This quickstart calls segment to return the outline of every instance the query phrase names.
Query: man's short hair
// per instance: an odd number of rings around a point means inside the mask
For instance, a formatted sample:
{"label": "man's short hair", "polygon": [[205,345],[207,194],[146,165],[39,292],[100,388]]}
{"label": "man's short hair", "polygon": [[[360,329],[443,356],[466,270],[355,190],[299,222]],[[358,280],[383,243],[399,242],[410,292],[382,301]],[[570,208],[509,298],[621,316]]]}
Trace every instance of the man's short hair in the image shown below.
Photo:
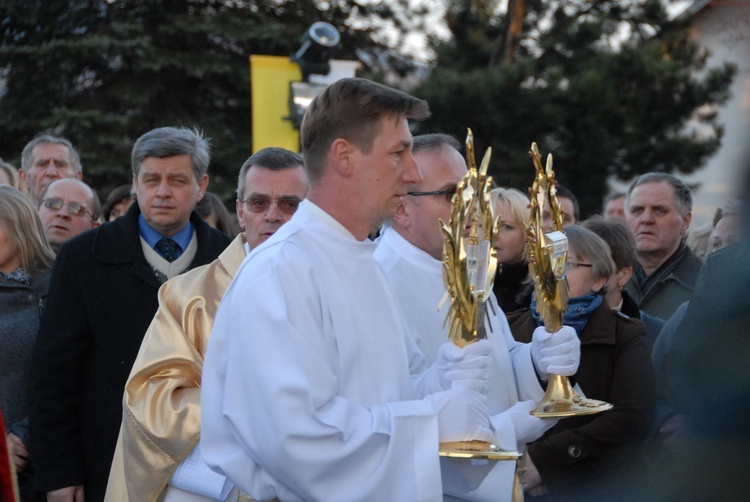
{"label": "man's short hair", "polygon": [[460,152],[461,144],[457,138],[449,134],[441,133],[432,133],[430,134],[419,135],[413,137],[412,153],[415,154],[419,152],[440,152],[444,146],[448,146]]}
{"label": "man's short hair", "polygon": [[[91,207],[91,211],[93,220],[98,221],[100,217],[101,213],[101,205],[100,200],[97,193],[94,189],[84,182],[80,180],[76,179],[76,181],[82,184],[87,187],[92,195],[89,200]],[[41,207],[50,186],[60,179],[54,181],[48,185],[43,189],[39,199],[39,207]]]}
{"label": "man's short hair", "polygon": [[201,131],[196,128],[191,129],[186,127],[163,127],[149,131],[136,140],[132,150],[131,161],[132,170],[134,177],[138,176],[141,164],[147,157],[166,158],[181,155],[188,155],[193,165],[194,172],[198,181],[207,173],[210,160],[210,139],[204,137]]}
{"label": "man's short hair", "polygon": [[603,213],[606,209],[607,204],[616,199],[627,196],[625,195],[627,194],[620,192],[615,192],[605,197],[602,204],[602,211]]}
{"label": "man's short hair", "polygon": [[21,169],[27,172],[31,168],[32,158],[32,150],[37,146],[41,144],[61,144],[65,146],[69,149],[71,162],[72,166],[76,172],[82,172],[82,167],[79,154],[69,140],[63,137],[42,133],[27,143],[22,152],[21,165]]}
{"label": "man's short hair", "polygon": [[301,143],[309,184],[315,184],[322,176],[325,165],[325,160],[331,145],[338,138],[343,138],[354,144],[366,154],[370,152],[375,138],[379,132],[381,118],[390,115],[397,117],[403,116],[409,119],[421,120],[429,117],[430,113],[426,102],[390,87],[360,78],[346,78],[333,83],[321,92],[312,102],[305,113],[301,127]]}
{"label": "man's short hair", "polygon": [[247,159],[241,167],[238,179],[237,192],[237,200],[241,200],[244,198],[245,180],[247,171],[253,167],[262,167],[270,170],[277,171],[292,168],[299,166],[304,166],[304,162],[302,156],[284,148],[276,147],[268,147],[260,150]]}
{"label": "man's short hair", "polygon": [[637,249],[635,239],[632,233],[625,222],[620,219],[606,219],[600,215],[595,215],[582,223],[583,227],[589,229],[603,239],[608,245],[617,271],[627,267],[634,267],[638,261]]}
{"label": "man's short hair", "polygon": [[579,202],[577,198],[570,189],[563,186],[564,185],[556,184],[556,195],[558,198],[561,197],[568,198],[573,203],[574,209],[574,214],[573,216],[576,223],[580,221],[580,207]]}
{"label": "man's short hair", "polygon": [[628,190],[626,198],[626,212],[629,205],[630,196],[635,187],[648,183],[657,182],[667,182],[673,187],[675,200],[677,204],[681,216],[686,216],[692,209],[692,198],[690,188],[679,178],[669,173],[651,172],[639,176],[631,185]]}

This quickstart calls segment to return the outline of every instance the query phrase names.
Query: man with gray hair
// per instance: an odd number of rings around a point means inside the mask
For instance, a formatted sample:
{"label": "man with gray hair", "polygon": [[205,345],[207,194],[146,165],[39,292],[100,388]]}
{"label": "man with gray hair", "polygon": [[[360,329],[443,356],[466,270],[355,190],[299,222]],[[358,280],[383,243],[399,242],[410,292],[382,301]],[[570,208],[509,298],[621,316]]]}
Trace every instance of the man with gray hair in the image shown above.
{"label": "man with gray hair", "polygon": [[38,205],[43,190],[55,179],[66,178],[82,179],[82,168],[79,155],[70,141],[64,138],[47,134],[43,134],[31,140],[23,149],[19,176],[34,204]]}
{"label": "man with gray hair", "polygon": [[692,218],[692,200],[689,187],[678,178],[670,174],[653,172],[644,174],[637,178],[629,188],[625,205],[627,223],[635,238],[639,261],[625,290],[645,313],[667,320],[683,302],[689,300],[702,263],[686,245],[684,239]]}
{"label": "man with gray hair", "polygon": [[103,500],[122,415],[122,398],[124,385],[145,333],[157,309],[157,292],[163,282],[187,270],[213,261],[229,243],[228,237],[208,226],[193,210],[208,186],[209,143],[199,132],[185,128],[164,127],[147,132],[135,142],[132,154],[133,181],[138,199],[122,218],[69,240],[60,248],[53,273],[32,364],[30,439],[35,470],[35,489],[52,501],[76,501],[85,499],[89,502]]}
{"label": "man with gray hair", "polygon": [[[200,385],[204,355],[219,303],[246,255],[266,240],[291,218],[306,195],[307,187],[302,157],[284,148],[270,147],[261,150],[248,158],[240,170],[237,193],[237,215],[243,230],[214,262],[181,275],[167,282],[159,291],[159,308],[146,334],[125,388],[124,413],[107,489],[106,501],[156,500],[161,498],[188,497],[192,500],[224,500],[234,487],[225,477],[211,471],[202,460],[197,442],[200,435]],[[162,424],[180,420],[179,430],[164,428]]]}

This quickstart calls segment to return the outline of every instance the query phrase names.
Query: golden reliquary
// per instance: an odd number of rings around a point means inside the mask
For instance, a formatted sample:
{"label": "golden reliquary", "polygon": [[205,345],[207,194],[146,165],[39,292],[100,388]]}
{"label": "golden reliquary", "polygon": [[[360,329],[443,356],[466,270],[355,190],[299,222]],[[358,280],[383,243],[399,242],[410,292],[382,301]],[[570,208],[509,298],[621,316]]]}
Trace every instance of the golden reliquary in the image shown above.
{"label": "golden reliquary", "polygon": [[[551,334],[559,331],[563,323],[563,315],[567,309],[568,297],[567,283],[565,277],[568,243],[562,227],[563,215],[556,196],[555,174],[552,168],[552,154],[548,155],[546,168],[542,167],[540,154],[536,143],[532,143],[530,154],[536,171],[536,176],[530,190],[531,206],[530,224],[526,231],[529,244],[529,266],[535,282],[535,296],[539,315],[543,319],[546,330]],[[545,395],[532,413],[537,417],[552,418],[587,415],[601,412],[612,408],[612,404],[602,401],[584,398],[573,389],[568,378],[558,375],[550,375]],[[554,231],[545,233],[543,229],[543,209],[548,203]]]}
{"label": "golden reliquary", "polygon": [[[472,133],[469,129],[466,142],[468,171],[457,186],[457,191],[452,200],[452,210],[450,222],[440,222],[444,237],[443,256],[443,276],[446,287],[446,293],[438,308],[439,310],[448,298],[451,304],[445,320],[449,325],[449,337],[456,345],[463,347],[479,339],[486,338],[487,300],[491,293],[497,266],[496,252],[494,248],[494,238],[497,231],[497,220],[493,215],[490,200],[492,178],[487,173],[492,149],[487,151],[478,170],[475,162]],[[496,460],[519,460],[522,455],[518,452],[501,450],[497,446],[481,441],[466,441],[440,444],[440,455],[446,457],[491,459]]]}

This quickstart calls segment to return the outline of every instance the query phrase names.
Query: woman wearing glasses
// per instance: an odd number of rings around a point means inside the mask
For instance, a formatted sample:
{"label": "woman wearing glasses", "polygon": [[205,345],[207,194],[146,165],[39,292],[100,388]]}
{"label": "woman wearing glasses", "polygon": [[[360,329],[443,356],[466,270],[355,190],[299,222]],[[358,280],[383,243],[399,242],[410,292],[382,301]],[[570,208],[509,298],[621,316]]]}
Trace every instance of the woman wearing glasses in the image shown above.
{"label": "woman wearing glasses", "polygon": [[8,185],[0,185],[0,347],[0,405],[6,425],[10,431],[7,438],[11,456],[19,476],[21,494],[32,493],[28,475],[28,453],[27,449],[28,381],[31,355],[37,335],[43,300],[47,290],[54,254],[48,244],[38,215],[30,200],[16,188]]}
{"label": "woman wearing glasses", "polygon": [[[604,500],[612,497],[607,495],[618,474],[623,474],[616,468],[637,466],[639,442],[647,436],[652,424],[655,406],[654,379],[644,325],[641,321],[628,318],[613,311],[604,299],[605,285],[615,269],[607,243],[591,231],[579,226],[570,226],[565,229],[568,241],[567,269],[566,273],[570,299],[563,323],[575,329],[581,341],[581,358],[579,368],[572,380],[579,385],[585,397],[607,401],[614,405],[613,409],[598,414],[562,419],[539,439],[528,446],[523,484],[528,495],[535,496],[549,494],[549,498]],[[541,328],[542,322],[535,310],[535,299],[530,308],[507,316],[515,340],[530,342],[535,329]]]}
{"label": "woman wearing glasses", "polygon": [[494,246],[497,252],[498,270],[493,286],[493,290],[500,306],[506,313],[529,307],[534,286],[533,279],[528,268],[528,251],[525,230],[529,225],[530,217],[529,200],[527,196],[517,189],[509,188],[495,188],[490,193],[492,207],[495,216],[500,218]]}

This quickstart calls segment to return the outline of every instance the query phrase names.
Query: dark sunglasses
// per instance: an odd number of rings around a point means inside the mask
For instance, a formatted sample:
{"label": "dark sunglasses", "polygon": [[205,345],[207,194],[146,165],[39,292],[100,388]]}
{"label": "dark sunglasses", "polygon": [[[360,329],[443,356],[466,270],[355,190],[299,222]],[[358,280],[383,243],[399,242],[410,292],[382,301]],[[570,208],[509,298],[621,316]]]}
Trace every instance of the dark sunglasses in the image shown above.
{"label": "dark sunglasses", "polygon": [[295,213],[298,208],[301,201],[299,199],[291,197],[273,198],[262,196],[252,196],[239,201],[242,203],[246,204],[249,210],[254,213],[265,213],[270,207],[272,203],[276,203],[279,211],[287,215],[291,215]]}

